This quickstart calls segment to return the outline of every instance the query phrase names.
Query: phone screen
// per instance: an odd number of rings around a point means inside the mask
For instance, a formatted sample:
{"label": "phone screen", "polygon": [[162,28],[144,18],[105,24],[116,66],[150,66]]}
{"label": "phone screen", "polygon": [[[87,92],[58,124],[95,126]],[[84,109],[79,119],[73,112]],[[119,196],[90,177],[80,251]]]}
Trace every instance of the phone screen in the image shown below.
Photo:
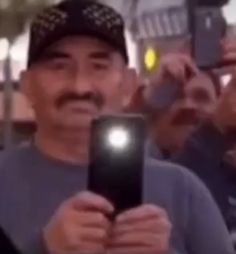
{"label": "phone screen", "polygon": [[207,69],[214,68],[221,64],[222,54],[222,49],[221,42],[224,35],[226,31],[226,23],[223,16],[222,11],[219,7],[197,7],[193,12],[194,18],[193,16],[192,37],[192,46],[193,58],[195,59],[197,66],[201,69]]}
{"label": "phone screen", "polygon": [[90,159],[89,172],[88,187],[91,191],[107,198],[116,207],[116,213],[138,206],[142,203],[142,193],[143,171],[144,156],[145,130],[145,122],[143,117],[138,115],[120,115],[118,116],[103,116],[94,120],[92,124],[90,148]]}

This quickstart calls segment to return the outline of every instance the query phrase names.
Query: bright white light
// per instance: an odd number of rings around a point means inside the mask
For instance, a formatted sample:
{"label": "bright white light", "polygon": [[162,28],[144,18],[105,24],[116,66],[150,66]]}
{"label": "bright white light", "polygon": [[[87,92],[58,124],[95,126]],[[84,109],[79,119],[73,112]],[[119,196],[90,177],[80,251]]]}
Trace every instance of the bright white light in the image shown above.
{"label": "bright white light", "polygon": [[126,40],[126,45],[128,49],[129,61],[129,67],[133,68],[137,70],[138,70],[138,53],[137,55],[138,50],[138,46],[137,44],[132,37],[131,33],[126,28],[125,32]]}
{"label": "bright white light", "polygon": [[17,39],[11,47],[10,51],[10,55],[12,60],[15,61],[22,63],[22,65],[26,65],[27,57],[27,50],[29,39],[27,34],[23,34],[23,35],[18,37]]}
{"label": "bright white light", "polygon": [[18,45],[15,45],[11,47],[10,51],[10,55],[12,60],[21,62],[25,60],[26,56],[26,52],[19,47]]}
{"label": "bright white light", "polygon": [[235,12],[236,4],[235,0],[233,0],[229,1],[229,4],[224,7],[223,10],[226,18],[228,22],[228,23],[233,24],[235,24],[236,20]]}
{"label": "bright white light", "polygon": [[118,150],[122,150],[126,148],[128,146],[129,142],[129,134],[127,130],[125,128],[121,127],[116,127],[113,129],[109,130],[108,137],[108,142],[109,146]]}
{"label": "bright white light", "polygon": [[8,55],[9,51],[9,43],[7,39],[6,38],[2,38],[1,40],[0,38],[0,61],[2,61],[6,59]]}
{"label": "bright white light", "polygon": [[232,79],[232,75],[230,74],[225,74],[227,75],[223,75],[221,78],[221,81],[224,88],[227,87]]}

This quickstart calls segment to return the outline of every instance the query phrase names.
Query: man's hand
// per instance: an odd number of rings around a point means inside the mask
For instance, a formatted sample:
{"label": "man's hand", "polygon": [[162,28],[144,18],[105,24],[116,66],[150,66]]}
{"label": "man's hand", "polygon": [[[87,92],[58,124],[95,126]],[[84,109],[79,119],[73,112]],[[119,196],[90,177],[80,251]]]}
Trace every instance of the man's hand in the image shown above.
{"label": "man's hand", "polygon": [[166,78],[171,78],[175,79],[184,83],[187,81],[189,75],[193,75],[198,73],[199,71],[193,60],[192,60],[190,56],[183,54],[168,54],[164,56],[163,57],[160,63],[158,76],[163,80],[161,81],[165,81]]}
{"label": "man's hand", "polygon": [[230,63],[229,71],[233,72],[232,73],[232,78],[230,82],[224,90],[223,88],[222,94],[217,104],[216,109],[213,114],[211,119],[214,124],[221,133],[226,133],[231,130],[236,128],[236,68],[236,37],[234,38],[227,38],[222,41],[222,53],[223,51],[222,59],[224,64]]}
{"label": "man's hand", "polygon": [[67,201],[60,207],[44,231],[44,238],[49,254],[104,254],[110,227],[110,224],[105,215],[112,213],[114,209],[112,205],[108,201],[103,198],[88,192],[84,192]]}
{"label": "man's hand", "polygon": [[213,114],[212,116],[212,120],[214,124],[222,133],[226,133],[230,130],[236,128],[236,73],[228,86],[223,92],[218,102],[216,109]]}
{"label": "man's hand", "polygon": [[147,88],[144,95],[147,101],[153,93],[154,89],[157,87],[166,83],[166,81],[173,80],[179,82],[177,83],[185,84],[191,76],[198,75],[199,71],[193,60],[187,55],[181,54],[168,54],[164,56],[163,56],[160,62],[160,66],[159,66],[157,74],[152,77],[151,83]]}
{"label": "man's hand", "polygon": [[222,42],[223,48],[223,60],[226,62],[235,63],[236,66],[236,37],[232,38],[228,38],[222,41],[224,42]]}
{"label": "man's hand", "polygon": [[155,206],[151,205],[145,205],[143,206],[126,212],[122,214],[117,218],[113,227],[110,241],[108,245],[108,249],[107,254],[165,254],[169,253],[169,243],[171,232],[171,224],[165,211]]}

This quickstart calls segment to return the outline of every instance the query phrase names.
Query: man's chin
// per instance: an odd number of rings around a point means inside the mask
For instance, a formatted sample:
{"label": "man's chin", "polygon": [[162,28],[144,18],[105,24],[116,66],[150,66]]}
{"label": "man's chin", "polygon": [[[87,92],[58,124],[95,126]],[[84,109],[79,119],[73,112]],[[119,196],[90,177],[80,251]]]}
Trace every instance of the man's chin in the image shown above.
{"label": "man's chin", "polygon": [[183,126],[179,127],[177,132],[176,135],[178,137],[179,141],[179,143],[183,143],[183,145],[188,138],[189,138],[196,128],[196,126],[190,125],[185,125],[187,126]]}
{"label": "man's chin", "polygon": [[89,131],[94,116],[86,114],[80,114],[82,115],[71,117],[66,117],[60,121],[62,126],[66,129],[86,129],[86,127]]}

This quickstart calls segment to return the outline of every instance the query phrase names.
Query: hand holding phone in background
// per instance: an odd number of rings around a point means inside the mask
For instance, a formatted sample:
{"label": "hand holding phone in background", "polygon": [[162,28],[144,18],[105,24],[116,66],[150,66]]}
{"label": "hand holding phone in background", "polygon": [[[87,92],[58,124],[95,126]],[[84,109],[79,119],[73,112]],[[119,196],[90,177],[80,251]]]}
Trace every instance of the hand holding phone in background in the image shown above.
{"label": "hand holding phone in background", "polygon": [[215,111],[214,112],[212,116],[212,120],[215,125],[221,132],[226,134],[229,132],[234,131],[235,133],[236,127],[236,73],[234,73],[232,79],[229,84],[223,92],[220,98]]}
{"label": "hand holding phone in background", "polygon": [[216,126],[221,132],[226,133],[229,131],[232,131],[236,129],[236,37],[230,37],[222,40],[222,52],[223,52],[222,56],[223,62],[230,64],[230,75],[232,76],[231,80],[227,86],[223,91],[218,103],[215,111],[212,117],[212,120]]}
{"label": "hand holding phone in background", "polygon": [[199,6],[201,7],[195,7],[193,11],[193,17],[191,17],[192,21],[191,31],[192,37],[191,35],[192,55],[197,65],[200,69],[207,70],[212,69],[218,67],[223,64],[222,59],[222,49],[221,42],[226,33],[226,22],[223,15],[221,8],[219,7]]}
{"label": "hand holding phone in background", "polygon": [[196,75],[198,75],[199,71],[193,60],[189,56],[184,54],[168,54],[162,57],[160,64],[159,69],[155,77],[151,80],[149,85],[146,88],[144,92],[144,97],[146,102],[151,108],[156,109],[164,109],[172,105],[178,97],[180,97],[182,93],[182,86],[187,83],[190,79]]}
{"label": "hand holding phone in background", "polygon": [[230,37],[223,39],[221,43],[223,50],[222,49],[223,57],[223,61],[232,65],[236,67],[236,36],[232,37]]}
{"label": "hand holding phone in background", "polygon": [[231,37],[231,35],[227,35],[227,23],[225,19],[222,11],[220,7],[216,7],[196,7],[194,14],[192,30],[192,38],[191,42],[192,46],[192,53],[197,65],[201,69],[209,69],[220,68],[226,66],[236,65],[236,37]]}

